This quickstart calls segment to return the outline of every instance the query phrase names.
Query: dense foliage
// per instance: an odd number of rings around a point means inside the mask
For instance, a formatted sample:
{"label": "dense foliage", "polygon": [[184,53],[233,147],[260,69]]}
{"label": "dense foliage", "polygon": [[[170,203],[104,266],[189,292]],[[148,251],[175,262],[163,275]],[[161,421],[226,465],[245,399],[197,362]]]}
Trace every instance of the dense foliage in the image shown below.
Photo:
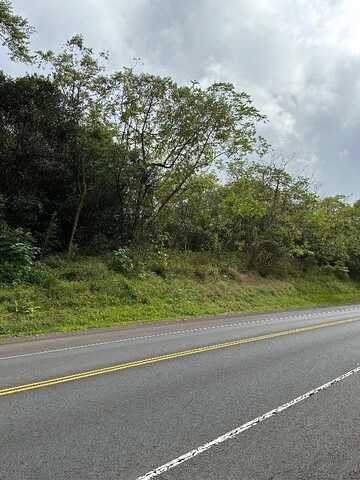
{"label": "dense foliage", "polygon": [[33,27],[31,27],[26,19],[14,13],[10,0],[0,0],[0,41],[8,50],[12,59],[20,61],[31,62],[32,59],[28,48],[29,38],[33,31]]}
{"label": "dense foliage", "polygon": [[[360,277],[360,202],[350,205],[343,197],[321,198],[315,194],[308,179],[291,176],[285,169],[260,160],[270,147],[257,133],[258,126],[267,119],[253,106],[249,96],[227,83],[216,83],[204,89],[195,82],[187,86],[179,86],[171,79],[125,69],[110,75],[106,73],[106,53],[97,54],[85,45],[81,35],[70,39],[61,52],[37,52],[37,60],[50,74],[12,78],[0,72],[0,254],[3,281],[24,279],[36,256],[65,251],[72,256],[76,250],[88,254],[113,253],[113,265],[117,270],[126,271],[134,268],[131,250],[167,248],[183,250],[236,253],[245,267],[263,274],[285,274],[295,269],[322,269],[346,276]],[[11,14],[9,1],[0,0],[0,32],[15,56],[25,56],[29,26]],[[14,276],[9,275],[9,261],[14,263]]]}

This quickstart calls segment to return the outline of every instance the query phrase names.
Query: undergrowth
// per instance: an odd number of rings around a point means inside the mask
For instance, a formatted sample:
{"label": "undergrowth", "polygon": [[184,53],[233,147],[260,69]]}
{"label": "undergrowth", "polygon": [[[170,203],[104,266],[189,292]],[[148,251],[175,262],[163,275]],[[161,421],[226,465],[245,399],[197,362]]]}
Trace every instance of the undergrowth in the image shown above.
{"label": "undergrowth", "polygon": [[16,336],[50,332],[80,330],[142,322],[176,319],[227,313],[277,310],[322,305],[360,302],[360,284],[349,280],[342,280],[332,275],[318,272],[306,273],[295,272],[286,278],[265,278],[244,271],[244,266],[236,256],[216,257],[206,253],[190,253],[160,254],[146,260],[139,259],[131,273],[121,273],[114,270],[110,259],[97,257],[68,260],[61,256],[55,256],[45,259],[33,275],[32,283],[0,286],[0,337]]}

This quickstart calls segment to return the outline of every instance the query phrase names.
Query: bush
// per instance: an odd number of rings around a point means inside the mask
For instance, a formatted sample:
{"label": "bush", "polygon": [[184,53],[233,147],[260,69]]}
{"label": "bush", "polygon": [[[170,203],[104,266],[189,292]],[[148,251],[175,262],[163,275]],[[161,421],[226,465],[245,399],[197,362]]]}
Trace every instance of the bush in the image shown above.
{"label": "bush", "polygon": [[194,274],[196,278],[203,281],[207,279],[213,279],[211,280],[219,279],[222,274],[223,276],[224,272],[225,271],[221,272],[220,273],[219,266],[215,264],[204,264],[204,265],[196,267],[194,271]]}
{"label": "bush", "polygon": [[40,307],[30,300],[26,301],[19,302],[18,300],[14,300],[14,303],[10,306],[8,307],[8,311],[13,314],[17,317],[23,315],[29,316],[32,317],[40,310]]}
{"label": "bush", "polygon": [[250,250],[250,259],[248,267],[252,270],[257,271],[260,275],[264,277],[272,275],[277,276],[286,276],[286,270],[288,266],[288,257],[284,248],[281,244],[274,240],[266,239],[262,239],[253,243]]}
{"label": "bush", "polygon": [[134,270],[134,263],[130,253],[129,249],[125,248],[120,248],[113,252],[111,262],[111,268],[115,271],[123,274],[132,273]]}
{"label": "bush", "polygon": [[49,267],[53,269],[62,269],[68,262],[68,260],[65,255],[59,254],[55,254],[47,256],[46,257],[42,259],[42,263]]}
{"label": "bush", "polygon": [[196,278],[202,281],[206,280],[207,276],[207,273],[205,269],[197,268],[194,270],[194,274]]}
{"label": "bush", "polygon": [[168,254],[164,249],[160,248],[153,251],[150,257],[150,270],[154,273],[164,278],[166,277],[168,270],[168,264],[169,258]]}
{"label": "bush", "polygon": [[24,281],[29,281],[34,265],[35,259],[39,252],[39,249],[34,244],[31,234],[21,229],[13,229],[3,224],[0,231],[0,282],[5,283],[16,283]]}
{"label": "bush", "polygon": [[79,259],[66,259],[58,273],[61,279],[64,279],[70,281],[78,281],[101,280],[105,278],[108,272],[108,269],[106,265],[101,259],[90,257],[86,257]]}
{"label": "bush", "polygon": [[349,262],[349,274],[352,279],[356,280],[360,280],[360,257],[358,256],[353,256]]}
{"label": "bush", "polygon": [[127,300],[131,303],[136,303],[143,304],[145,305],[150,303],[150,300],[144,295],[131,283],[127,280],[124,279],[123,288],[126,300]]}
{"label": "bush", "polygon": [[328,275],[333,275],[337,278],[341,280],[348,280],[349,278],[349,270],[346,266],[339,264],[335,265],[325,265],[320,268],[320,271]]}
{"label": "bush", "polygon": [[51,268],[44,264],[40,262],[36,262],[36,263],[29,273],[28,278],[28,282],[32,284],[38,285],[44,288],[50,288],[57,285],[58,280],[55,275]]}

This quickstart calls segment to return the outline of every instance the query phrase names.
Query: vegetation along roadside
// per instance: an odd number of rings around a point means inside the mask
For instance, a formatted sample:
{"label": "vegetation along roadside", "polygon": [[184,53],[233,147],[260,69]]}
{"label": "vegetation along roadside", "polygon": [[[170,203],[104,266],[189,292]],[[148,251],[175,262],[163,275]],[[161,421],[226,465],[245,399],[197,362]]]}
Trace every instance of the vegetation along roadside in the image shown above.
{"label": "vegetation along roadside", "polygon": [[0,336],[6,336],[101,327],[139,321],[170,319],[227,312],[271,310],[327,304],[360,302],[360,202],[349,203],[345,196],[321,197],[307,176],[290,174],[287,162],[261,135],[267,119],[255,106],[247,93],[228,82],[217,82],[204,87],[196,82],[181,86],[170,78],[146,73],[139,68],[107,69],[107,52],[94,52],[80,35],[73,36],[59,51],[30,52],[29,39],[33,31],[27,20],[15,15],[9,0],[0,0],[0,39],[14,60],[28,63],[28,74],[14,78],[0,70]]}

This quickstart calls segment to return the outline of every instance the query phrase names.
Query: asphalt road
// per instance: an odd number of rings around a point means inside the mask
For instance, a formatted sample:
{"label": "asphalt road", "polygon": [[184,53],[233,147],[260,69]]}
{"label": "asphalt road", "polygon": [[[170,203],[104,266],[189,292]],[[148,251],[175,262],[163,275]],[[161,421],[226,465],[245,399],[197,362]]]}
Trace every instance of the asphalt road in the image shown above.
{"label": "asphalt road", "polygon": [[[0,344],[0,480],[97,479],[134,480],[156,478],[160,480],[302,479],[360,479],[360,372],[354,369],[360,365],[360,305],[282,313],[236,316],[90,332],[86,334],[45,336]],[[335,379],[319,391],[315,389]]]}

